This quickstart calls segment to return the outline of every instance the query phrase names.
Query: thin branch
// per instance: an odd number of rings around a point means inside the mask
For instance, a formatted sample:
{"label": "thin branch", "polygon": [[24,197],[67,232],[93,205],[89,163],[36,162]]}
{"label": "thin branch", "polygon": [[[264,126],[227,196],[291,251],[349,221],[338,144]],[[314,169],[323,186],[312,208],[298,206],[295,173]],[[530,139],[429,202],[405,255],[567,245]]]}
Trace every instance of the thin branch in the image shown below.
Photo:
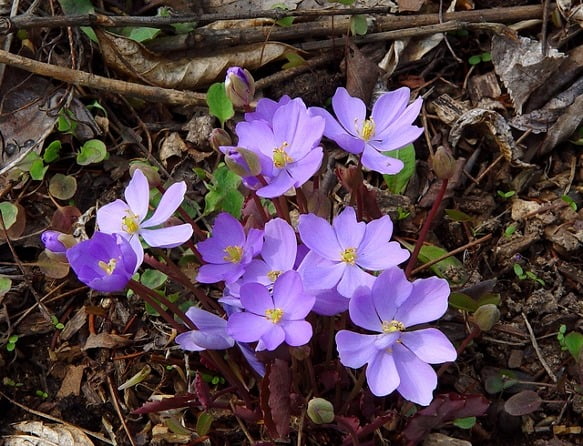
{"label": "thin branch", "polygon": [[531,342],[538,358],[543,367],[547,373],[554,383],[557,383],[557,378],[547,363],[540,349],[532,328],[525,314],[522,312],[522,316],[525,322],[526,327],[530,335]]}

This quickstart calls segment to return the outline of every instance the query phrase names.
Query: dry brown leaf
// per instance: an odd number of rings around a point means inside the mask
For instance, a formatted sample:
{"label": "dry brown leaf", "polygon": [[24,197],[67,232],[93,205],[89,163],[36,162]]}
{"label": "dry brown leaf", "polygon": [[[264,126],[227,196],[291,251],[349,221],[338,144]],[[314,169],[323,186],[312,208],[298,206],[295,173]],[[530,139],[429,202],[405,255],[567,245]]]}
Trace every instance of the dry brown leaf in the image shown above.
{"label": "dry brown leaf", "polygon": [[83,346],[83,350],[86,350],[94,348],[105,348],[109,349],[113,348],[127,345],[132,342],[127,337],[113,334],[105,333],[100,333],[98,334],[91,334],[88,338],[84,347]]}
{"label": "dry brown leaf", "polygon": [[85,365],[69,365],[67,369],[59,390],[57,394],[57,398],[61,398],[65,397],[69,395],[73,395],[77,396],[80,394],[81,384],[85,368]]}
{"label": "dry brown leaf", "polygon": [[234,65],[243,66],[250,70],[258,68],[281,57],[285,54],[299,51],[293,47],[282,43],[274,42],[261,43],[234,47],[225,50],[215,51],[211,55],[184,58],[176,60],[167,59],[152,52],[136,41],[117,35],[100,30],[96,30],[103,56],[108,66],[128,76],[149,84],[166,88],[185,89],[193,89],[208,85],[224,77],[227,68]]}
{"label": "dry brown leaf", "polygon": [[416,12],[420,10],[423,5],[425,1],[426,0],[397,0],[398,6],[399,8],[399,12],[406,12],[404,11]]}
{"label": "dry brown leaf", "polygon": [[373,91],[378,78],[379,72],[378,67],[364,54],[360,50],[356,45],[350,43],[346,53],[346,88],[350,95],[357,97],[363,100],[365,104],[370,104]]}
{"label": "dry brown leaf", "polygon": [[543,155],[551,151],[555,146],[569,138],[576,130],[582,121],[583,119],[583,95],[577,98],[574,103],[567,108],[565,112],[549,130],[545,139],[541,147],[538,152],[539,155]]}
{"label": "dry brown leaf", "polygon": [[83,431],[76,427],[71,425],[55,424],[49,424],[38,421],[24,421],[13,425],[14,429],[20,433],[6,437],[5,446],[93,446],[93,442],[90,439]]}

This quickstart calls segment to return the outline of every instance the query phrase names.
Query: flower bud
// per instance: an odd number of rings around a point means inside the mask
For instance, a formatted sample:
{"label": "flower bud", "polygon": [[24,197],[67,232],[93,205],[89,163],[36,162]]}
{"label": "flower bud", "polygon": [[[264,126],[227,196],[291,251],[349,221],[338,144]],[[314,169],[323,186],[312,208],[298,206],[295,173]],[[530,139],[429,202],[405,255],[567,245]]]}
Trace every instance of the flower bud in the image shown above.
{"label": "flower bud", "polygon": [[308,403],[307,414],[311,421],[317,424],[324,424],[331,423],[334,419],[335,415],[333,405],[328,400],[321,398],[312,398]]}
{"label": "flower bud", "polygon": [[486,304],[481,306],[474,312],[473,316],[473,320],[476,325],[483,331],[487,331],[491,330],[494,325],[499,321],[500,317],[500,312],[497,306],[493,304]]}
{"label": "flower bud", "polygon": [[256,177],[261,171],[261,165],[257,154],[247,149],[239,147],[236,147],[225,153],[225,163],[233,172],[242,177]]}
{"label": "flower bud", "polygon": [[232,67],[227,70],[225,84],[226,94],[235,107],[247,107],[253,99],[255,92],[255,83],[253,78],[249,71],[240,67]]}
{"label": "flower bud", "polygon": [[456,168],[456,161],[449,150],[448,150],[442,146],[439,146],[433,156],[431,160],[431,166],[434,172],[439,179],[450,179],[454,175]]}
{"label": "flower bud", "polygon": [[135,170],[137,169],[141,170],[144,175],[147,179],[150,187],[154,187],[162,185],[162,181],[158,172],[154,167],[144,162],[135,162],[130,164],[129,171],[130,175],[133,177]]}
{"label": "flower bud", "polygon": [[45,246],[46,250],[56,254],[65,253],[68,249],[76,244],[77,240],[71,235],[59,232],[59,231],[48,230],[43,232],[41,236],[41,240]]}
{"label": "flower bud", "polygon": [[232,140],[229,134],[223,129],[219,128],[214,128],[209,137],[209,141],[210,145],[214,150],[218,151],[221,146],[232,146]]}

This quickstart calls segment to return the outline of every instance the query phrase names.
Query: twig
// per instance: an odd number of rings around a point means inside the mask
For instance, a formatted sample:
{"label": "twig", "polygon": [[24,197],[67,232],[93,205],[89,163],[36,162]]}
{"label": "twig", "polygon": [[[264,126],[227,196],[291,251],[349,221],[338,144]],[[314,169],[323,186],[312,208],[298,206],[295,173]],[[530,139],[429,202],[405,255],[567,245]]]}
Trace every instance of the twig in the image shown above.
{"label": "twig", "polygon": [[532,328],[525,314],[522,312],[522,316],[525,322],[526,327],[530,335],[530,339],[537,356],[539,360],[546,372],[553,381],[555,383],[557,383],[557,379],[555,375],[545,360],[543,355],[540,349]]}
{"label": "twig", "polygon": [[136,445],[130,431],[128,426],[121,412],[121,408],[119,402],[119,398],[113,384],[111,377],[107,375],[107,382],[113,404],[116,412],[124,429],[129,440],[132,446],[136,446]]}
{"label": "twig", "polygon": [[177,105],[206,105],[206,94],[143,85],[104,77],[81,71],[53,65],[20,56],[0,50],[0,62],[39,75],[50,77],[73,85],[89,87],[114,93],[142,98],[151,102],[159,102]]}

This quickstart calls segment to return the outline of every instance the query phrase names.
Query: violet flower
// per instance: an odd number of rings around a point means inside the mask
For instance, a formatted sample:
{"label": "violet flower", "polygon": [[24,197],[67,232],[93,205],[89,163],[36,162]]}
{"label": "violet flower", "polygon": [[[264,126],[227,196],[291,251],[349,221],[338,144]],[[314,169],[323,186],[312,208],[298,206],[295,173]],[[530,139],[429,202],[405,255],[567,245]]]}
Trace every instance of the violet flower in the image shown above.
{"label": "violet flower", "polygon": [[409,257],[409,252],[401,247],[398,243],[389,241],[392,235],[393,225],[389,217],[385,216],[369,223],[357,222],[353,207],[347,207],[334,219],[332,225],[324,219],[311,214],[305,214],[300,216],[298,229],[303,243],[311,250],[306,256],[298,269],[307,289],[329,289],[337,286],[338,293],[350,299],[358,287],[371,287],[375,277],[366,271],[380,271],[400,264]]}
{"label": "violet flower", "polygon": [[221,213],[215,219],[212,231],[212,236],[208,239],[198,243],[197,248],[206,264],[202,265],[199,269],[196,281],[203,283],[215,283],[223,280],[227,283],[234,282],[242,276],[247,266],[251,261],[261,250],[263,242],[263,231],[256,229],[250,229],[246,237],[242,224],[228,213]]}
{"label": "violet flower", "polygon": [[337,120],[325,109],[317,107],[310,108],[311,113],[324,117],[326,124],[324,135],[333,140],[343,149],[354,154],[362,154],[361,161],[364,167],[385,174],[397,174],[403,167],[403,161],[384,155],[382,152],[397,150],[412,142],[421,135],[423,129],[412,124],[419,114],[423,99],[418,99],[409,105],[410,91],[406,86],[393,91],[381,95],[375,103],[370,117],[366,119],[366,107],[363,101],[358,98],[350,96],[345,88],[338,88],[332,99],[332,104]]}
{"label": "violet flower", "polygon": [[[239,138],[238,146],[253,151],[258,155],[261,168],[261,174],[268,184],[257,189],[257,195],[267,198],[272,198],[282,195],[292,187],[300,187],[319,169],[323,156],[323,149],[318,145],[323,134],[325,124],[323,118],[309,114],[304,103],[301,99],[297,98],[285,104],[277,107],[270,122],[260,118],[237,124],[236,131]],[[221,151],[226,152],[230,148],[222,146]]]}
{"label": "violet flower", "polygon": [[71,267],[81,282],[98,291],[107,292],[113,292],[123,290],[131,278],[137,268],[138,262],[137,255],[128,241],[119,234],[108,234],[100,232],[95,232],[91,239],[81,242],[66,251],[67,258]]}
{"label": "violet flower", "polygon": [[235,342],[233,338],[226,333],[227,321],[220,317],[197,307],[192,306],[186,312],[186,316],[195,324],[198,329],[179,334],[175,339],[177,344],[184,350],[190,351],[219,350],[227,349],[233,346]]}
{"label": "violet flower", "polygon": [[137,267],[142,264],[144,253],[140,240],[140,235],[148,246],[154,247],[169,248],[179,246],[192,236],[193,230],[190,224],[183,224],[169,227],[155,228],[167,221],[182,203],[186,189],[186,185],[184,181],[171,185],[162,196],[158,206],[151,217],[146,219],[149,203],[149,187],[147,179],[141,170],[137,169],[124,192],[126,201],[118,199],[100,208],[97,212],[96,220],[100,231],[109,234],[120,234],[129,241],[138,258]]}
{"label": "violet flower", "polygon": [[349,307],[350,318],[356,325],[379,334],[362,334],[342,329],[336,336],[336,341],[341,363],[346,366],[355,369],[367,364],[366,376],[371,392],[377,396],[385,396],[396,390],[407,400],[423,405],[428,405],[432,399],[432,394],[437,385],[437,374],[429,364],[453,361],[458,357],[455,348],[442,332],[433,328],[422,329],[414,331],[404,331],[409,327],[438,319],[446,312],[448,304],[449,288],[447,281],[435,277],[420,279],[410,283],[401,269],[395,267],[383,272],[376,280],[370,293],[363,289],[350,300]]}
{"label": "violet flower", "polygon": [[52,230],[45,230],[41,235],[41,240],[44,245],[46,250],[56,254],[64,254],[68,249],[77,244],[77,241],[72,235]]}
{"label": "violet flower", "polygon": [[252,76],[248,70],[240,67],[231,67],[227,70],[225,82],[225,88],[226,94],[235,107],[248,107],[250,102],[252,101],[255,93],[255,82]]}
{"label": "violet flower", "polygon": [[288,95],[283,95],[278,102],[268,98],[263,98],[258,100],[256,107],[254,112],[245,113],[245,121],[249,122],[257,120],[261,120],[267,123],[271,126],[273,116],[277,110],[282,106],[287,104],[292,100]]}
{"label": "violet flower", "polygon": [[273,294],[263,285],[256,283],[247,283],[241,286],[240,293],[241,303],[245,311],[232,314],[229,318],[227,326],[228,333],[236,340],[242,342],[258,342],[256,350],[274,350],[284,342],[291,346],[300,346],[306,344],[312,336],[312,327],[310,323],[304,320],[314,305],[315,297],[305,293],[299,273],[292,271],[288,271],[277,278],[273,287]]}

